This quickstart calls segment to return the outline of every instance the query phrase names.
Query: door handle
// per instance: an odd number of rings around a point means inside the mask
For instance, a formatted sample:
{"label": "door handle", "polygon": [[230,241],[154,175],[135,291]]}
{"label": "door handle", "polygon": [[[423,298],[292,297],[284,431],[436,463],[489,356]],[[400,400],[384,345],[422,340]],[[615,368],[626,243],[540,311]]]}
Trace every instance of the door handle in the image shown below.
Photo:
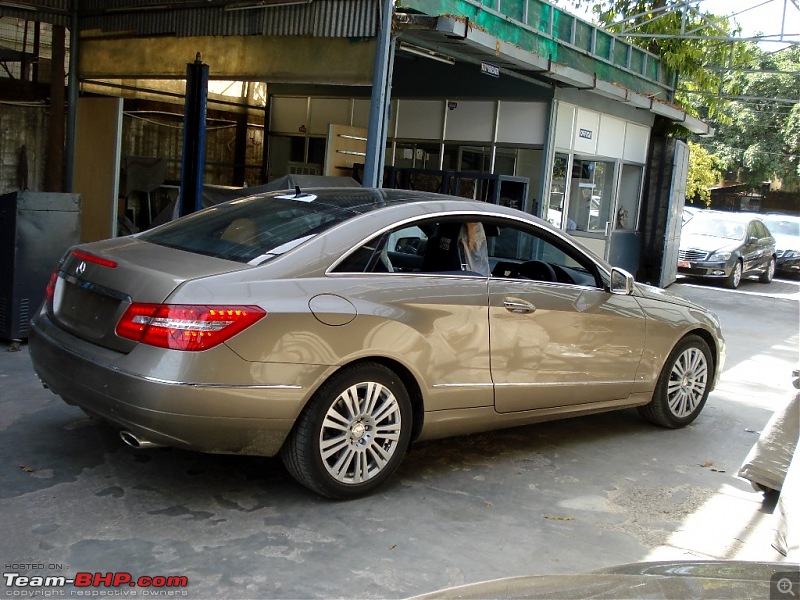
{"label": "door handle", "polygon": [[534,312],[536,309],[532,303],[518,299],[508,298],[503,301],[504,308],[510,312],[517,314],[528,314]]}

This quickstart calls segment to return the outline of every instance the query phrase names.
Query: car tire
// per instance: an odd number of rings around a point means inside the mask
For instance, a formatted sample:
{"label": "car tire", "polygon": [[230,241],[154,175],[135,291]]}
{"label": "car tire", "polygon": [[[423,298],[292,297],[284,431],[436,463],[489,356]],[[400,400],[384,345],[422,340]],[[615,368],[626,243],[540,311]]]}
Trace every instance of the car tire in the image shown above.
{"label": "car tire", "polygon": [[761,283],[768,284],[773,280],[775,272],[776,264],[776,260],[772,256],[766,270],[760,275],[759,280]]}
{"label": "car tire", "polygon": [[728,277],[725,282],[726,287],[733,289],[737,289],[741,281],[742,275],[742,261],[737,261],[732,269],[731,273]]}
{"label": "car tire", "polygon": [[350,499],[368,494],[385,482],[399,466],[410,442],[412,411],[408,392],[397,374],[383,365],[367,362],[343,368],[321,386],[301,414],[281,450],[281,458],[288,471],[299,483],[324,496],[336,499]]}
{"label": "car tire", "polygon": [[711,388],[713,366],[711,352],[707,343],[698,335],[689,335],[681,340],[671,352],[660,374],[650,403],[639,408],[640,414],[647,420],[657,425],[673,429],[683,427],[695,420],[705,404]]}

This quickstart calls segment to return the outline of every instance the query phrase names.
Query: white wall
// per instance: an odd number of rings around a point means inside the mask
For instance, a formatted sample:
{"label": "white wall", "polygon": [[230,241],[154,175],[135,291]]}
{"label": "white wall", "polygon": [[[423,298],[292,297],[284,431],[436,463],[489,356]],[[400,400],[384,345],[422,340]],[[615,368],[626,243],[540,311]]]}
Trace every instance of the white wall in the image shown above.
{"label": "white wall", "polygon": [[646,126],[592,110],[576,106],[562,101],[558,103],[556,113],[555,136],[556,151],[573,152],[584,156],[620,159],[641,164],[646,162],[651,128]]}

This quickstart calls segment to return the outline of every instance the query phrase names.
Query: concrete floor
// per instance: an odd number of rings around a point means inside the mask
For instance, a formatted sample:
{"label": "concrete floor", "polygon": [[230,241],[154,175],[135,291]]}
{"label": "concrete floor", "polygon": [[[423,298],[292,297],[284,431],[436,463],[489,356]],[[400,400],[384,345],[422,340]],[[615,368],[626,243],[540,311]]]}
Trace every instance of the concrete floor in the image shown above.
{"label": "concrete floor", "polygon": [[[135,451],[121,444],[114,430],[90,420],[41,387],[32,372],[26,348],[10,353],[8,344],[0,346],[0,555],[5,571],[34,576],[73,575],[78,572],[127,572],[137,576],[173,575],[189,577],[185,598],[403,598],[452,585],[508,576],[571,573],[642,560],[700,558],[774,560],[781,558],[771,547],[772,506],[735,473],[774,409],[792,397],[791,371],[798,366],[800,281],[775,280],[769,287],[750,280],[734,291],[681,281],[670,289],[709,307],[721,317],[729,352],[722,381],[698,421],[681,431],[662,430],[641,421],[635,409],[415,445],[392,481],[372,497],[339,504],[321,499],[292,482],[277,459],[211,456],[170,449]],[[104,591],[145,594],[140,588]],[[55,590],[34,586],[25,592]],[[66,596],[86,590],[64,589]],[[21,589],[7,588],[8,597]]]}

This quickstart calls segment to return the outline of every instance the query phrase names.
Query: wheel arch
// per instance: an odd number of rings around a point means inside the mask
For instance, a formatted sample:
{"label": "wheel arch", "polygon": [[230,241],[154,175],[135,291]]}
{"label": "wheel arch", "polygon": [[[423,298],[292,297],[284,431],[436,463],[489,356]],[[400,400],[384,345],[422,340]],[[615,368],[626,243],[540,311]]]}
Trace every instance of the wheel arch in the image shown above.
{"label": "wheel arch", "polygon": [[715,337],[709,331],[699,328],[689,331],[676,342],[673,348],[677,347],[680,343],[688,337],[694,335],[701,338],[708,346],[710,350],[714,376],[712,380],[714,383],[718,379],[719,373],[717,373],[720,349]]}
{"label": "wheel arch", "polygon": [[412,425],[411,438],[412,442],[418,438],[422,430],[424,419],[424,402],[421,388],[414,374],[404,365],[399,361],[389,357],[377,356],[363,356],[340,365],[334,372],[329,374],[320,384],[320,386],[334,375],[343,369],[356,365],[368,363],[374,363],[382,365],[397,374],[408,393],[412,409]]}
{"label": "wheel arch", "polygon": [[418,438],[422,430],[424,419],[424,402],[421,388],[414,374],[404,365],[400,362],[391,358],[380,356],[375,356],[361,359],[353,362],[376,362],[388,368],[397,374],[401,379],[408,392],[412,407],[412,425],[411,440],[412,442]]}
{"label": "wheel arch", "polygon": [[[715,342],[711,333],[701,328],[696,328],[687,332],[675,342],[660,373],[650,402],[637,408],[640,414],[648,421],[654,424],[671,429],[685,427],[696,419],[706,402],[718,378],[717,368],[719,347]],[[694,357],[690,358],[691,364],[684,364],[678,377],[683,379],[680,383],[672,378],[678,363],[692,347],[701,350],[703,355],[709,354],[709,377],[696,379],[699,372]],[[702,389],[697,391],[696,385],[699,380]],[[699,338],[700,342],[689,338]],[[671,388],[670,381],[675,384]],[[699,391],[701,396],[695,395]]]}

